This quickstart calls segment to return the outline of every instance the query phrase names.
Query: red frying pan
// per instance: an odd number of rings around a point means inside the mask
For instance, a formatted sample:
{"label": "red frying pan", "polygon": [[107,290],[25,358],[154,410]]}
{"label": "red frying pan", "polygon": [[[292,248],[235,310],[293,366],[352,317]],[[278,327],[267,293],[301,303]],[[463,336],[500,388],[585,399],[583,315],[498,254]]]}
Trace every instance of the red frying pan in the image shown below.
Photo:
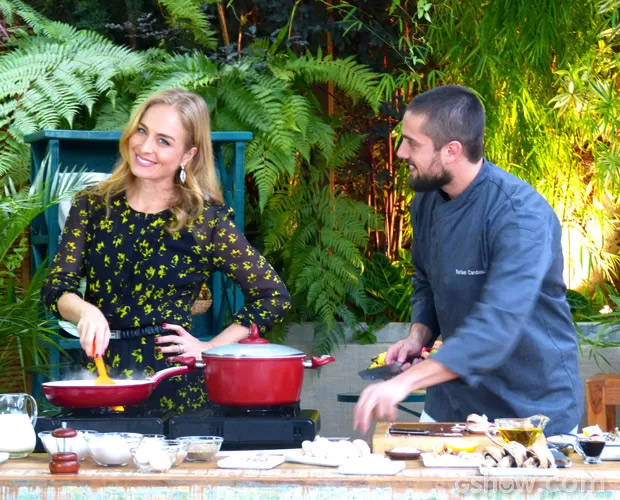
{"label": "red frying pan", "polygon": [[119,406],[128,406],[138,404],[146,400],[161,381],[167,378],[198,370],[187,366],[176,366],[162,370],[143,380],[121,380],[115,379],[115,385],[95,385],[93,380],[71,380],[42,383],[44,396],[54,405],[64,407],[87,408]]}

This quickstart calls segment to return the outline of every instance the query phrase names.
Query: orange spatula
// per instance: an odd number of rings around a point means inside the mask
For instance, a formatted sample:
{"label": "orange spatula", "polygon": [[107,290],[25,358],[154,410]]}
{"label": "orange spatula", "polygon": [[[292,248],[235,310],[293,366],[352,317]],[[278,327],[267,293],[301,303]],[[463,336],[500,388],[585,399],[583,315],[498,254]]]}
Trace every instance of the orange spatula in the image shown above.
{"label": "orange spatula", "polygon": [[[107,373],[102,357],[96,358],[95,356],[94,360],[97,370],[98,376],[95,380],[95,385],[114,385],[115,383],[113,379],[111,379]],[[95,342],[93,342],[93,354],[95,350]]]}

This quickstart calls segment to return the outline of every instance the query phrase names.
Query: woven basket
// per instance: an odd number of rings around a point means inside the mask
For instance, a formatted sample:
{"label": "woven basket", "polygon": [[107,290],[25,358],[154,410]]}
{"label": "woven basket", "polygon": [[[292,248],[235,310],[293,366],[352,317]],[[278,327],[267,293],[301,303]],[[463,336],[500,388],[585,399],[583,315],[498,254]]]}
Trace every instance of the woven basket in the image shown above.
{"label": "woven basket", "polygon": [[212,299],[198,299],[193,303],[191,311],[193,315],[197,315],[201,314],[205,312],[211,307],[212,303]]}
{"label": "woven basket", "polygon": [[210,291],[205,285],[201,289],[199,296],[193,304],[192,307],[192,315],[197,315],[201,314],[205,312],[210,308],[212,304],[212,300]]}

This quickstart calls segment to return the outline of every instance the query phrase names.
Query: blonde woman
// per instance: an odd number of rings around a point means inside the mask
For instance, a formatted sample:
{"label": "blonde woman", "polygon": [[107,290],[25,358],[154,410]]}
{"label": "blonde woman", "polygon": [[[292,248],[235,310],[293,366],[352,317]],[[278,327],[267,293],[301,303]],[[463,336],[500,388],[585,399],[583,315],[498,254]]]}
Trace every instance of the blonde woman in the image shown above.
{"label": "blonde woman", "polygon": [[[263,334],[290,309],[290,297],[283,283],[270,265],[248,242],[234,224],[232,210],[224,205],[214,166],[208,111],[204,100],[198,95],[178,89],[156,92],[140,106],[121,136],[120,147],[121,159],[109,179],[83,192],[74,200],[63,231],[62,240],[42,293],[47,309],[63,319],[77,323],[81,345],[87,358],[103,356],[113,375],[120,378],[142,378],[166,366],[164,355],[184,355],[200,357],[201,352],[217,346],[237,342],[248,336],[250,323],[256,323]],[[244,292],[246,306],[233,316],[233,323],[208,342],[202,342],[188,332],[191,325],[191,307],[205,281],[216,270],[220,270],[238,283]],[[202,406],[205,400],[202,380],[188,376],[161,383],[150,402],[170,409]],[[88,280],[84,297],[78,290],[81,277]],[[86,360],[92,371],[93,363]]]}

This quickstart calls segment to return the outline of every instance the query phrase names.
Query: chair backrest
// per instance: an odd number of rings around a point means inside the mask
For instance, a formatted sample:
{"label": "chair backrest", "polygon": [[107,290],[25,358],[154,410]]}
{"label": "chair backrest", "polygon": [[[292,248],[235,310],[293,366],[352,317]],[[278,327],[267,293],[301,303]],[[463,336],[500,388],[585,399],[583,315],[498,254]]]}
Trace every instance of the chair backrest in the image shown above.
{"label": "chair backrest", "polygon": [[[118,148],[121,131],[112,131],[43,130],[26,136],[23,140],[31,145],[31,178],[35,176],[48,154],[52,176],[73,168],[83,169],[99,177],[104,177],[110,174],[118,159]],[[252,137],[252,132],[212,132],[212,139],[217,169],[224,193],[225,202],[235,210],[235,223],[242,232],[244,228],[244,157],[245,145]],[[213,303],[209,311],[195,318],[194,328],[208,336],[218,333],[224,326],[225,321],[243,306],[243,296],[240,289],[222,273],[216,272],[208,285],[212,293]],[[68,207],[56,205],[34,220],[31,226],[31,265],[33,269],[38,268],[46,258],[51,259],[57,251],[59,238]]]}

